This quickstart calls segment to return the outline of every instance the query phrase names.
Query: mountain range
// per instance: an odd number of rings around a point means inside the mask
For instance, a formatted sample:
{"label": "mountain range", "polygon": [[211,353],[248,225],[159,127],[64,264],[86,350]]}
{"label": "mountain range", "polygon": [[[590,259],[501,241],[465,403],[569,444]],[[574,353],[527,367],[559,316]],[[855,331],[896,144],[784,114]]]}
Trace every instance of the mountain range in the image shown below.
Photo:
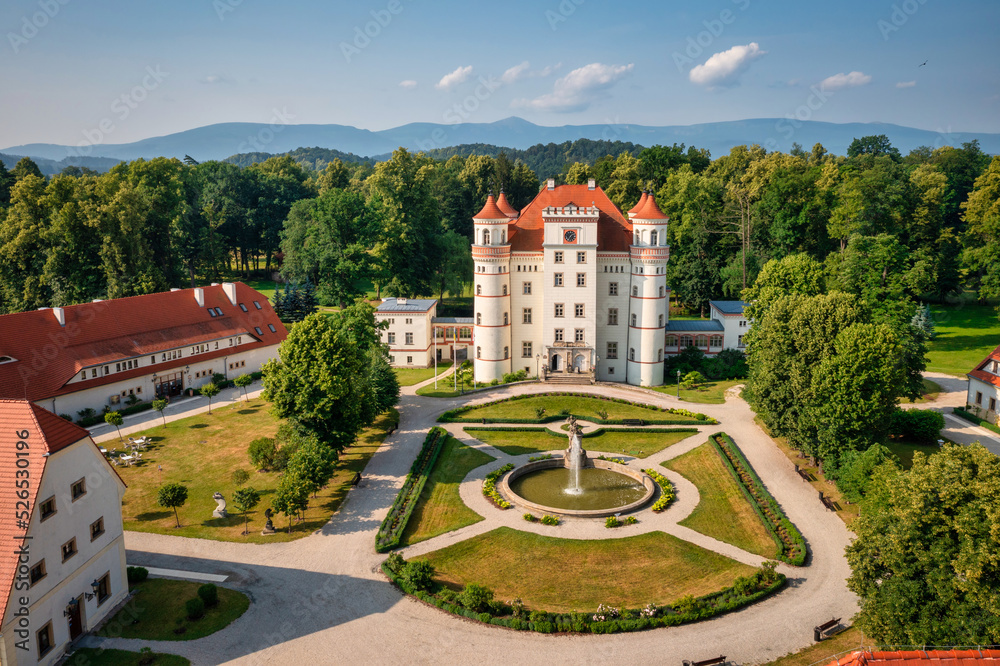
{"label": "mountain range", "polygon": [[400,146],[416,152],[465,144],[488,144],[524,149],[537,144],[560,143],[582,138],[633,143],[646,146],[682,143],[708,149],[714,158],[727,153],[734,145],[759,144],[770,150],[789,151],[795,142],[807,150],[819,142],[830,152],[844,155],[853,138],[884,133],[903,154],[919,146],[959,145],[977,139],[983,152],[1000,154],[1000,133],[932,131],[885,123],[835,123],[769,118],[670,126],[652,126],[615,123],[592,125],[541,126],[513,116],[497,122],[448,124],[412,123],[389,129],[374,131],[336,124],[299,124],[219,123],[125,144],[101,144],[82,147],[42,143],[26,144],[0,149],[2,153],[59,161],[70,157],[72,163],[89,166],[89,158],[97,157],[128,160],[161,156],[183,158],[186,154],[199,161],[220,160],[239,153],[260,152],[280,154],[302,147],[330,148],[360,156],[384,157]]}

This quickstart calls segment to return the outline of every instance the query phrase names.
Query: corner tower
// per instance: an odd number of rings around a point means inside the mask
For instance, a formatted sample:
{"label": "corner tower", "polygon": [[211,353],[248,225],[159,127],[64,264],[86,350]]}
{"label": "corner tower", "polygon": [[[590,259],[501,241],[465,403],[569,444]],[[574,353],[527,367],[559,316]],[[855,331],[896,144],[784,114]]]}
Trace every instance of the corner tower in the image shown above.
{"label": "corner tower", "polygon": [[511,372],[511,312],[509,268],[510,264],[510,246],[508,242],[508,226],[511,219],[497,204],[491,193],[482,210],[473,218],[475,239],[472,248],[472,256],[475,267],[474,327],[474,373],[477,381],[489,382]]}
{"label": "corner tower", "polygon": [[630,249],[630,260],[631,266],[627,376],[628,384],[647,386],[656,386],[663,384],[663,371],[665,328],[669,315],[665,270],[669,255],[669,247],[667,243],[667,217],[659,208],[652,193],[644,193],[640,203],[629,213],[633,229],[633,237]]}

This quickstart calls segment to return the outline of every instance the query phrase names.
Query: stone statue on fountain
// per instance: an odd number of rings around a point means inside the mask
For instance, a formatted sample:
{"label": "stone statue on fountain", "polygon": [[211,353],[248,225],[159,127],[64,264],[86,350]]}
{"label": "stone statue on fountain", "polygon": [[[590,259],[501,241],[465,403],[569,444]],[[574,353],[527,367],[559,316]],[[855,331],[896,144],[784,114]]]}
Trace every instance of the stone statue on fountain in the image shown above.
{"label": "stone statue on fountain", "polygon": [[581,437],[581,429],[577,422],[576,417],[571,415],[568,420],[569,425],[568,430],[569,446],[564,455],[566,466],[571,469],[579,469],[586,466],[587,456],[586,451],[582,448]]}

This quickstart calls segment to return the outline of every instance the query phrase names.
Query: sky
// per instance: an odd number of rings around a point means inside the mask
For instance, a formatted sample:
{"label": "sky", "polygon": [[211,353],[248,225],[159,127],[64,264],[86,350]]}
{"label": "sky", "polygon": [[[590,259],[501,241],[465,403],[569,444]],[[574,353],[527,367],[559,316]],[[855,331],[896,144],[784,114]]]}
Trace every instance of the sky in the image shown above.
{"label": "sky", "polygon": [[125,143],[219,122],[333,123],[378,130],[415,122],[493,122],[513,115],[548,126],[615,122],[649,125],[678,125],[762,117],[838,122],[887,122],[937,131],[1000,132],[1000,3],[995,0],[840,0],[836,2],[740,0],[552,0],[488,2],[473,0],[285,0],[5,0],[0,8],[0,147],[31,143]]}

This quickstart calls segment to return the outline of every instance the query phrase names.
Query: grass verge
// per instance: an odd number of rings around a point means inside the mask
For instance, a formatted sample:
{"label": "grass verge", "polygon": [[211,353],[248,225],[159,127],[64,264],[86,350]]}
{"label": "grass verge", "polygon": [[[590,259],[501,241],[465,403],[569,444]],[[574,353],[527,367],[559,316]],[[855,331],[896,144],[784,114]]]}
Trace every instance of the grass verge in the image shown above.
{"label": "grass verge", "polygon": [[206,608],[202,617],[193,621],[186,617],[185,602],[197,597],[197,591],[201,584],[197,582],[156,578],[149,578],[130,587],[136,594],[97,634],[102,637],[129,638],[148,640],[181,641],[198,639],[214,633],[228,626],[246,611],[250,602],[247,596],[240,592],[223,587],[218,587],[218,604],[213,608]]}
{"label": "grass verge", "polygon": [[819,643],[814,644],[795,653],[787,655],[769,663],[764,666],[811,666],[815,664],[827,664],[836,661],[838,655],[842,656],[846,652],[861,649],[863,635],[860,630],[852,627]]}
{"label": "grass verge", "polygon": [[[435,368],[433,365],[426,368],[393,368],[400,386],[410,386],[435,377]],[[451,361],[442,361],[437,364],[438,376],[443,374],[451,368]]]}
{"label": "grass verge", "polygon": [[468,508],[460,499],[459,488],[462,481],[472,470],[494,460],[491,456],[465,445],[450,435],[444,444],[439,456],[400,541],[400,546],[406,546],[482,521],[483,517]]}
{"label": "grass verge", "polygon": [[558,420],[559,416],[572,414],[581,419],[596,422],[626,419],[639,419],[649,422],[665,419],[669,419],[680,423],[697,422],[693,417],[662,411],[659,408],[586,396],[557,394],[541,394],[522,398],[508,399],[462,411],[451,420],[462,422],[475,422],[484,419],[500,422]]}
{"label": "grass verge", "polygon": [[[734,386],[745,383],[744,379],[738,380],[724,380],[705,383],[697,388],[687,389],[680,387],[680,399],[684,401],[699,404],[724,404],[726,391]],[[662,386],[650,388],[656,391],[668,395],[677,396],[677,388],[676,384],[670,386],[669,381]]]}
{"label": "grass verge", "polygon": [[714,448],[706,443],[679,457],[664,463],[665,467],[679,473],[693,483],[699,491],[700,500],[694,512],[679,523],[696,531],[763,557],[772,558],[777,557],[777,546],[757,514],[749,504],[737,482],[733,479]]}
{"label": "grass verge", "polygon": [[503,527],[420,557],[429,560],[438,572],[436,578],[455,590],[471,581],[491,588],[499,600],[521,598],[528,608],[543,608],[550,611],[594,610],[602,603],[618,607],[641,607],[648,603],[666,604],[686,595],[700,596],[730,585],[739,576],[751,576],[756,569],[658,531],[619,539],[593,540],[573,540],[527,533]]}
{"label": "grass verge", "polygon": [[[608,429],[595,436],[588,436],[583,439],[583,447],[589,451],[612,453],[621,453],[640,458],[645,458],[661,451],[697,433],[696,430],[665,431],[661,430],[633,431],[624,432]],[[563,449],[567,447],[567,437],[542,428],[527,430],[491,430],[487,428],[466,427],[465,431],[471,436],[512,456],[539,453]]]}

